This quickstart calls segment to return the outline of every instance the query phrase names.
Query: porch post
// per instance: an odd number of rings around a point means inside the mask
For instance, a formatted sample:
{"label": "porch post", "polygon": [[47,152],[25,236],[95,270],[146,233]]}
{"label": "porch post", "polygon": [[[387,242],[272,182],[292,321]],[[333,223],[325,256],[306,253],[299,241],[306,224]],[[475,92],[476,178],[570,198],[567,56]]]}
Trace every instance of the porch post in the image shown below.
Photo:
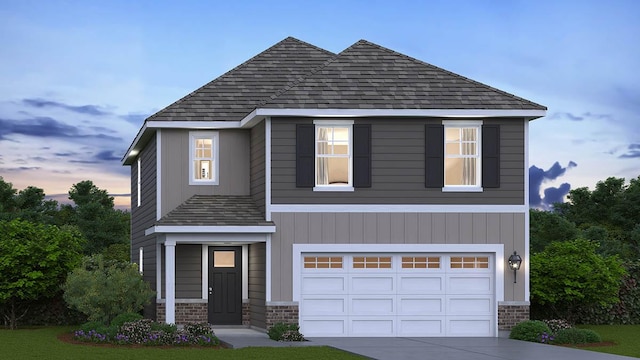
{"label": "porch post", "polygon": [[165,273],[165,284],[166,288],[165,292],[166,306],[166,324],[175,324],[175,251],[176,241],[165,241],[165,262],[166,266]]}

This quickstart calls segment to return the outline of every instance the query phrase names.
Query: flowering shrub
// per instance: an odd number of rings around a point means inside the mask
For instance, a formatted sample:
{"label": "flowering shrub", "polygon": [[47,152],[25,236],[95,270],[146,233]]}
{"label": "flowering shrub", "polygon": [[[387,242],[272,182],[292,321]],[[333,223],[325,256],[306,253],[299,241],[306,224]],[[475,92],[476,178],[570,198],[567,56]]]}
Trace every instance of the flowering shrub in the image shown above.
{"label": "flowering shrub", "polygon": [[568,321],[561,319],[552,319],[550,320],[543,320],[544,323],[548,326],[551,331],[552,334],[556,334],[561,330],[568,329],[572,328],[572,326]]}
{"label": "flowering shrub", "polygon": [[268,335],[270,339],[277,341],[303,341],[305,340],[303,336],[299,331],[299,327],[298,324],[288,324],[279,322],[273,325],[268,331]]}
{"label": "flowering shrub", "polygon": [[124,345],[133,344],[137,344],[153,346],[163,345],[176,346],[196,345],[205,346],[215,346],[219,345],[219,341],[215,335],[209,324],[191,324],[185,325],[184,329],[178,330],[176,326],[162,323],[155,322],[149,319],[141,319],[122,324],[116,331],[111,330],[115,335],[109,335],[107,331],[100,332],[93,329],[88,331],[83,330],[79,330],[74,333],[74,337],[78,340],[90,342],[111,343]]}
{"label": "flowering shrub", "polygon": [[555,338],[554,337],[553,335],[546,333],[548,332],[543,332],[540,336],[539,342],[544,344],[544,343],[548,344],[553,342]]}

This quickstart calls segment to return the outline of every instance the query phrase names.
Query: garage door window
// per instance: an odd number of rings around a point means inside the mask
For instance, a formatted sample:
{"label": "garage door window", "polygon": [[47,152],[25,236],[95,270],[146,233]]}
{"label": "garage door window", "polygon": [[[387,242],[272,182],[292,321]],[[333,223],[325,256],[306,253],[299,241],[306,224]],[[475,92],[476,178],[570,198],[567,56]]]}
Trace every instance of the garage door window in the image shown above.
{"label": "garage door window", "polygon": [[363,257],[359,257],[355,256],[357,257],[353,257],[353,269],[366,268],[387,268],[387,269],[392,267],[391,257],[379,257],[373,256]]}
{"label": "garage door window", "polygon": [[316,269],[339,268],[339,269],[343,268],[343,258],[341,257],[313,256],[304,257],[304,268],[311,269]]}
{"label": "garage door window", "polygon": [[428,257],[424,256],[420,257],[404,256],[402,258],[402,269],[425,269],[427,268],[432,269],[440,269],[440,257]]}
{"label": "garage door window", "polygon": [[458,269],[465,268],[463,269],[480,268],[485,269],[489,268],[489,258],[484,256],[483,257],[465,256],[460,257],[451,257],[450,268],[454,269]]}

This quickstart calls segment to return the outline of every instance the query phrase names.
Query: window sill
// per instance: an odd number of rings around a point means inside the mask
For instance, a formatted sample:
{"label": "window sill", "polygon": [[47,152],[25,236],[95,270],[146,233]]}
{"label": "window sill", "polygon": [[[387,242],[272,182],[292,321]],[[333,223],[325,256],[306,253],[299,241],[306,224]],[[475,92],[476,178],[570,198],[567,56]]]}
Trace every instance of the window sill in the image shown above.
{"label": "window sill", "polygon": [[483,188],[482,187],[472,186],[446,186],[442,188],[442,192],[483,192]]}
{"label": "window sill", "polygon": [[216,180],[209,180],[205,181],[199,180],[190,179],[189,181],[189,185],[218,185],[218,181]]}
{"label": "window sill", "polygon": [[352,186],[315,186],[312,191],[325,192],[352,192],[354,191],[354,187]]}

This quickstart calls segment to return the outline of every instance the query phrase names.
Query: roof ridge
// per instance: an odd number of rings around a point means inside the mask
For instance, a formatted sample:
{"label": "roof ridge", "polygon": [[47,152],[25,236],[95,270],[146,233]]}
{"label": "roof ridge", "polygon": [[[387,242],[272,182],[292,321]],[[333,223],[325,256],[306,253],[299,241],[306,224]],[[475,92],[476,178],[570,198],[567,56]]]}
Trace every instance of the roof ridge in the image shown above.
{"label": "roof ridge", "polygon": [[494,87],[469,78],[437,66],[415,58],[410,56],[371,42],[364,39],[361,39],[348,48],[339,53],[338,55],[354,47],[364,45],[369,45],[379,49],[402,57],[413,62],[431,67],[435,69],[446,73],[457,78],[485,87],[517,100],[526,102],[532,105],[541,107],[545,109],[547,108],[542,105]]}
{"label": "roof ridge", "polygon": [[327,50],[305,42],[291,36],[289,36],[284,39],[264,50],[219,76],[199,87],[181,98],[166,106],[149,117],[144,121],[151,120],[166,109],[173,106],[181,103],[192,97],[195,94],[202,89],[210,85],[218,82],[226,78],[239,69],[247,65],[263,54],[286,42],[294,41],[298,43],[313,47],[315,49],[320,50],[328,54],[335,55],[335,54]]}

